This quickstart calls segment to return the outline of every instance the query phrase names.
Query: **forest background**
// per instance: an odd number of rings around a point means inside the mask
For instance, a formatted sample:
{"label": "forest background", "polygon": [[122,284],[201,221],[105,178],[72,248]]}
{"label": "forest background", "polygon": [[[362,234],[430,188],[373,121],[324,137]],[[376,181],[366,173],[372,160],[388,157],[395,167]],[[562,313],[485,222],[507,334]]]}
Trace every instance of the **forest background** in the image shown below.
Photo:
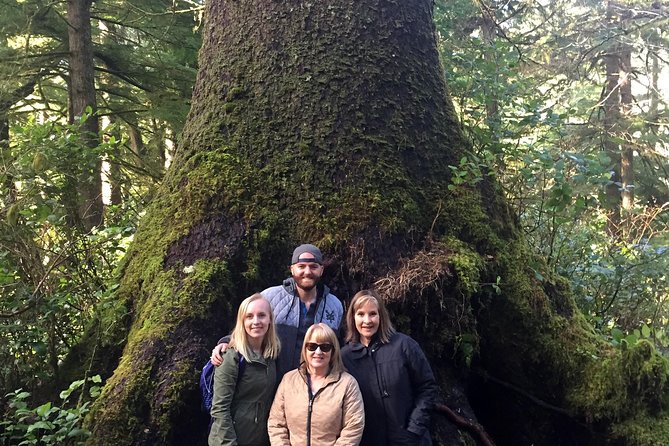
{"label": "forest background", "polygon": [[[79,444],[89,434],[80,424],[105,377],[64,373],[63,362],[100,309],[115,305],[116,274],[139,221],[168,168],[186,118],[197,68],[203,5],[194,1],[85,1],[53,2],[0,0],[2,39],[0,46],[0,407],[0,444]],[[553,269],[569,280],[578,305],[602,339],[620,349],[650,339],[659,351],[669,354],[668,249],[667,207],[669,203],[667,109],[669,95],[668,6],[662,2],[521,1],[483,2],[436,1],[434,21],[448,88],[473,150],[450,168],[453,188],[494,176],[515,210],[526,237],[539,257],[533,272],[540,282]],[[474,354],[473,341],[463,338],[458,342],[463,356]],[[499,284],[480,284],[495,289]]]}

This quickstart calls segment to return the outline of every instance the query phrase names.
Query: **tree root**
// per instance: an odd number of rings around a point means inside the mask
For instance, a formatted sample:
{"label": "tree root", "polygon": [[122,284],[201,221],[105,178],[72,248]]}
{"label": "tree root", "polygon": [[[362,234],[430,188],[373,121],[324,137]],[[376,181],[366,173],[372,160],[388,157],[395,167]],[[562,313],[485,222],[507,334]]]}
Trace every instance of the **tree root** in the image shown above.
{"label": "tree root", "polygon": [[495,446],[495,444],[481,425],[460,415],[444,404],[436,404],[434,409],[438,412],[446,416],[455,426],[472,434],[473,434],[480,444],[484,446]]}

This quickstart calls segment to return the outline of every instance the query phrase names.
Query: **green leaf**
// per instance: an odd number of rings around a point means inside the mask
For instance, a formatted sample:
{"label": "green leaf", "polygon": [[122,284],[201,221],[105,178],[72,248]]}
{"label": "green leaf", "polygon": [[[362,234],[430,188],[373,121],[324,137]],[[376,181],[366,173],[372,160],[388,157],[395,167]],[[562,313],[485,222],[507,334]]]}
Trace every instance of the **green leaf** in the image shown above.
{"label": "green leaf", "polygon": [[98,397],[99,396],[101,391],[101,387],[99,386],[91,386],[91,387],[89,390],[89,395],[94,398]]}
{"label": "green leaf", "polygon": [[617,328],[613,328],[611,331],[611,335],[613,339],[617,341],[621,341],[623,338],[624,334],[621,330]]}
{"label": "green leaf", "polygon": [[631,334],[624,338],[624,340],[631,346],[636,345],[639,339],[635,334]]}
{"label": "green leaf", "polygon": [[53,424],[49,422],[45,421],[36,421],[38,422],[34,423],[28,427],[27,432],[29,433],[37,429],[40,429],[49,430],[53,429]]}
{"label": "green leaf", "polygon": [[74,391],[80,387],[84,384],[84,380],[79,380],[72,382],[67,390],[62,391],[59,395],[61,399],[67,399],[71,394]]}
{"label": "green leaf", "polygon": [[51,402],[48,402],[36,408],[35,411],[36,412],[38,416],[43,417],[48,413],[52,406]]}
{"label": "green leaf", "polygon": [[24,399],[30,396],[31,395],[30,392],[24,392],[26,391],[18,393],[15,397],[15,399],[20,399],[18,400]]}
{"label": "green leaf", "polygon": [[535,270],[533,271],[536,279],[542,282],[544,281],[544,277],[539,271]]}
{"label": "green leaf", "polygon": [[68,438],[79,437],[87,437],[90,433],[90,432],[84,429],[78,428],[73,428],[67,435]]}

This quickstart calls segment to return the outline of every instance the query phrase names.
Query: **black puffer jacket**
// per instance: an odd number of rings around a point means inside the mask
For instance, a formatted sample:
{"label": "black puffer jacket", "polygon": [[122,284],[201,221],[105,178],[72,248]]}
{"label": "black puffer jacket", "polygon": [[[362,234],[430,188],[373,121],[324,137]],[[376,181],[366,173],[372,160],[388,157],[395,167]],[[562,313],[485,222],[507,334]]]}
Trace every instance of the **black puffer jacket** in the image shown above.
{"label": "black puffer jacket", "polygon": [[397,332],[391,338],[389,343],[385,344],[373,340],[368,347],[358,343],[349,343],[342,350],[343,360],[348,371],[358,381],[364,402],[366,423],[360,446],[409,446],[414,445],[427,446],[432,445],[429,432],[431,412],[438,397],[438,387],[428,361],[418,343],[408,336]]}

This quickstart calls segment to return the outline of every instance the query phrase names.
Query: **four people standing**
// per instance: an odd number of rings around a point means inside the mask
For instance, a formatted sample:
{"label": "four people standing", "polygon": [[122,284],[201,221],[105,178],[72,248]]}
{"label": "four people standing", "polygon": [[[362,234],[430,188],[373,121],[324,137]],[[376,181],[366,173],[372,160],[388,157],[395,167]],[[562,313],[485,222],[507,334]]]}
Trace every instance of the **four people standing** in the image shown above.
{"label": "four people standing", "polygon": [[[272,446],[305,445],[430,446],[430,413],[438,394],[438,388],[425,354],[413,339],[395,331],[382,300],[375,292],[367,290],[356,293],[346,315],[348,344],[340,351],[337,335],[343,316],[342,304],[320,281],[323,270],[323,258],[319,248],[306,244],[294,249],[290,269],[291,275],[282,285],[269,288],[245,300],[240,307],[235,330],[231,337],[222,339],[212,352],[212,361],[217,367],[214,382],[214,398],[211,413],[214,422],[209,438],[210,446],[245,444],[263,446],[268,445],[268,429]],[[280,384],[272,405],[276,384],[280,379]],[[272,408],[268,421],[267,414],[270,403]],[[228,339],[232,348],[226,349]]]}

